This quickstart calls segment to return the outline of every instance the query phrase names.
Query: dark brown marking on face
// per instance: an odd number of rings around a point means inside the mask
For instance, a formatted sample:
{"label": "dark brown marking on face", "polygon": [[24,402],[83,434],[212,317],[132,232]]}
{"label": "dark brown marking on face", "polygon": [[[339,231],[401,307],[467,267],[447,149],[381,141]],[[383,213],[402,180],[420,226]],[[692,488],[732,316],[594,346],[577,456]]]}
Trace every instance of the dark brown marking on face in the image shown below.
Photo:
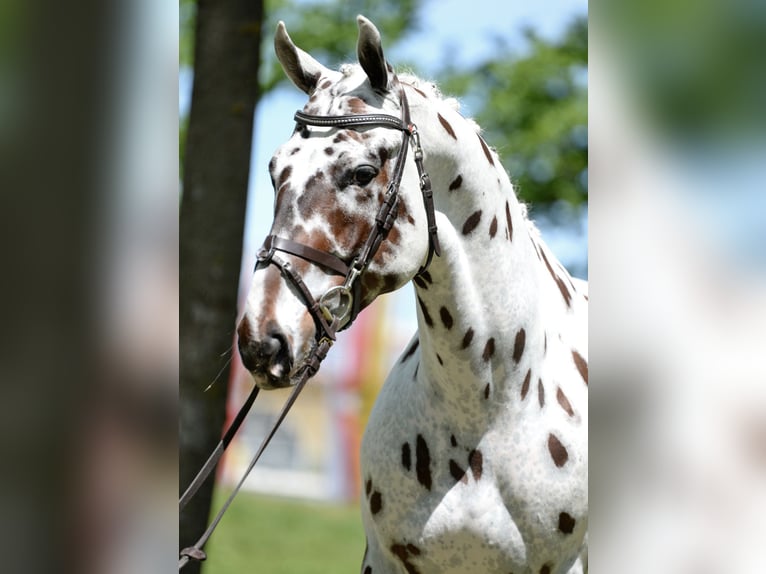
{"label": "dark brown marking on face", "polygon": [[497,224],[497,217],[493,216],[492,222],[491,222],[489,230],[489,235],[492,240],[495,236],[497,231],[498,222]]}
{"label": "dark brown marking on face", "polygon": [[539,574],[550,574],[550,568],[551,568],[549,564],[546,564],[541,567]]}
{"label": "dark brown marking on face", "polygon": [[381,166],[385,165],[389,158],[390,153],[387,147],[383,146],[382,146],[378,149],[378,153],[377,153]]}
{"label": "dark brown marking on face", "polygon": [[489,338],[486,343],[483,351],[482,358],[485,362],[490,360],[494,354],[495,350],[495,338]]}
{"label": "dark brown marking on face", "polygon": [[467,235],[473,232],[478,225],[481,219],[482,214],[482,210],[477,210],[468,217],[465,222],[463,226],[462,231],[463,235]]}
{"label": "dark brown marking on face", "polygon": [[292,166],[288,165],[281,171],[276,181],[278,187],[280,187],[286,183],[290,177],[292,170]]}
{"label": "dark brown marking on face", "polygon": [[568,453],[566,449],[557,437],[553,434],[549,434],[548,441],[548,448],[555,465],[560,468],[568,461]]}
{"label": "dark brown marking on face", "polygon": [[457,441],[453,433],[450,437],[450,443],[452,447],[456,447],[457,445]]}
{"label": "dark brown marking on face", "polygon": [[409,552],[414,555],[420,555],[421,551],[419,548],[414,545],[410,543],[408,543],[406,547]]}
{"label": "dark brown marking on face", "polygon": [[449,330],[453,327],[454,321],[452,316],[449,311],[446,307],[442,306],[440,309],[440,317],[445,328]]}
{"label": "dark brown marking on face", "polygon": [[329,88],[332,84],[332,83],[329,79],[325,79],[319,87],[321,89],[325,90]]}
{"label": "dark brown marking on face", "polygon": [[299,149],[301,148],[297,147],[290,151],[289,156],[292,156],[296,154],[301,150]]}
{"label": "dark brown marking on face", "polygon": [[531,369],[528,369],[526,375],[522,384],[521,393],[521,400],[524,400],[525,397],[528,392],[531,378]]}
{"label": "dark brown marking on face", "polygon": [[525,348],[525,342],[526,336],[524,328],[520,328],[515,337],[513,353],[512,357],[515,363],[519,363]]}
{"label": "dark brown marking on face", "polygon": [[348,140],[348,136],[343,132],[338,132],[340,133],[337,133],[333,140],[333,143],[337,144],[338,143],[344,142]]}
{"label": "dark brown marking on face", "polygon": [[543,384],[541,379],[539,377],[538,382],[538,398],[539,404],[541,408],[544,406],[545,402],[544,389]]}
{"label": "dark brown marking on face", "polygon": [[416,474],[418,482],[428,490],[431,490],[432,481],[430,465],[430,453],[426,442],[422,435],[418,434],[416,442]]}
{"label": "dark brown marking on face", "polygon": [[437,113],[437,116],[442,126],[453,139],[457,140],[457,137],[452,127],[447,120]]}
{"label": "dark brown marking on face", "polygon": [[484,390],[484,396],[485,400],[488,400],[489,399],[490,391],[490,385],[491,384],[487,383]]}
{"label": "dark brown marking on face", "polygon": [[573,532],[576,522],[574,518],[569,514],[565,512],[561,512],[559,515],[558,529],[565,534],[570,534]]}
{"label": "dark brown marking on face", "polygon": [[425,304],[422,299],[418,296],[418,302],[425,321],[426,325],[433,328],[433,320]]}
{"label": "dark brown marking on face", "polygon": [[588,384],[588,366],[587,362],[576,350],[572,350],[572,355],[576,366],[578,370],[586,385]]}
{"label": "dark brown marking on face", "polygon": [[562,408],[570,417],[574,416],[574,412],[572,407],[568,399],[560,387],[558,387],[556,397],[557,401]]}
{"label": "dark brown marking on face", "polygon": [[409,443],[407,442],[402,444],[401,451],[401,459],[403,467],[408,471],[411,469],[411,451]]}
{"label": "dark brown marking on face", "polygon": [[365,484],[365,493],[368,497],[370,495],[372,488],[372,480],[369,478],[368,478]]}
{"label": "dark brown marking on face", "polygon": [[415,339],[406,352],[403,357],[401,362],[403,363],[413,355],[417,349],[419,345],[419,339]]}
{"label": "dark brown marking on face", "polygon": [[422,289],[427,290],[428,287],[425,281],[420,276],[416,276],[412,279],[418,287]]}
{"label": "dark brown marking on face", "polygon": [[437,360],[442,367],[444,365],[443,360],[439,354],[437,352],[436,356]]}
{"label": "dark brown marking on face", "polygon": [[567,307],[571,307],[571,295],[565,284],[561,278],[556,274],[550,264],[544,251],[541,250],[541,254],[544,262],[551,276],[559,289]]}
{"label": "dark brown marking on face", "polygon": [[467,479],[466,472],[455,460],[449,459],[449,470],[451,475],[456,482],[462,482],[467,485]]}
{"label": "dark brown marking on face", "polygon": [[424,98],[427,99],[427,95],[421,90],[419,88],[412,86],[410,86],[412,89]]}
{"label": "dark brown marking on face", "polygon": [[480,142],[483,151],[486,157],[490,164],[494,166],[494,161],[492,157],[491,153],[488,147],[481,136],[477,136]]}
{"label": "dark brown marking on face", "polygon": [[324,153],[329,156],[332,156],[334,153],[334,149],[331,147],[327,147],[324,149]]}
{"label": "dark brown marking on face", "polygon": [[508,235],[507,237],[509,241],[512,241],[513,231],[513,227],[512,220],[510,212],[509,203],[510,202],[506,201],[505,207],[507,223]]}
{"label": "dark brown marking on face", "polygon": [[470,344],[473,338],[474,334],[473,328],[469,328],[466,332],[462,340],[461,347],[461,349],[466,349]]}
{"label": "dark brown marking on face", "polygon": [[456,178],[450,183],[449,188],[448,186],[449,191],[453,191],[456,190],[461,187],[462,183],[462,175],[458,174]]}
{"label": "dark brown marking on face", "polygon": [[366,566],[366,567],[363,574],[373,574],[372,567],[370,566]]}
{"label": "dark brown marking on face", "polygon": [[476,449],[470,452],[468,458],[469,467],[471,468],[472,474],[475,481],[480,480],[482,475],[483,469],[483,456],[480,450]]}
{"label": "dark brown marking on face", "polygon": [[348,99],[348,107],[352,114],[364,114],[367,110],[367,106],[365,102],[361,99],[357,97],[352,97]]}
{"label": "dark brown marking on face", "polygon": [[370,499],[370,510],[373,515],[378,514],[382,509],[382,494],[378,491],[374,491]]}

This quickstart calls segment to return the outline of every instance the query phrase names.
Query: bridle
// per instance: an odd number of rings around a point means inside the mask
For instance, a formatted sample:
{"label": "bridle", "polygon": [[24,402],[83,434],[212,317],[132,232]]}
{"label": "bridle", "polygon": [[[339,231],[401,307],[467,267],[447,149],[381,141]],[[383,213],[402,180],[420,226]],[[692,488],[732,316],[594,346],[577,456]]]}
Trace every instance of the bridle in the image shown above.
{"label": "bridle", "polygon": [[[307,133],[309,126],[347,129],[380,127],[402,131],[402,141],[393,174],[369,235],[350,263],[333,254],[275,235],[268,235],[257,255],[255,271],[273,264],[300,295],[316,326],[315,345],[291,381],[294,388],[272,428],[262,442],[241,479],[205,532],[193,546],[185,548],[180,552],[179,571],[191,560],[201,561],[206,559],[203,547],[308,380],[315,374],[336,338],[337,332],[351,325],[361,309],[361,276],[372,261],[396,220],[400,186],[409,144],[412,137],[414,160],[418,171],[420,188],[425,207],[429,237],[429,246],[426,259],[416,276],[426,272],[435,254],[439,256],[440,252],[430,179],[423,166],[423,152],[417,127],[412,123],[407,98],[401,83],[395,77],[395,82],[400,88],[401,118],[386,114],[360,114],[336,116],[316,116],[297,111],[294,116],[297,130]],[[205,464],[181,497],[178,505],[182,510],[211,473],[240,426],[258,394],[258,387],[254,386],[251,393]],[[288,260],[281,257],[279,253],[292,254],[343,278],[343,283],[329,289],[317,299]],[[332,305],[334,298],[339,304]]]}
{"label": "bridle", "polygon": [[[260,266],[275,265],[300,294],[317,327],[317,344],[324,336],[334,340],[337,327],[348,319],[343,328],[348,327],[358,315],[361,305],[361,276],[370,264],[395,221],[399,199],[399,190],[406,160],[409,140],[413,139],[414,157],[419,176],[421,192],[426,213],[429,237],[429,248],[425,262],[418,271],[419,276],[429,267],[434,254],[440,254],[430,178],[423,167],[423,153],[417,128],[411,121],[408,102],[402,86],[400,91],[401,119],[385,114],[361,114],[337,116],[319,116],[306,114],[300,111],[295,113],[296,129],[306,133],[309,126],[343,128],[381,127],[400,130],[403,134],[400,152],[393,170],[393,175],[368,237],[350,263],[328,252],[322,251],[276,235],[269,235],[258,254],[256,269]],[[344,277],[343,284],[331,288],[316,300],[305,284],[289,263],[278,256],[277,252],[289,253],[319,266],[330,272]],[[330,303],[335,297],[339,303],[333,310]]]}

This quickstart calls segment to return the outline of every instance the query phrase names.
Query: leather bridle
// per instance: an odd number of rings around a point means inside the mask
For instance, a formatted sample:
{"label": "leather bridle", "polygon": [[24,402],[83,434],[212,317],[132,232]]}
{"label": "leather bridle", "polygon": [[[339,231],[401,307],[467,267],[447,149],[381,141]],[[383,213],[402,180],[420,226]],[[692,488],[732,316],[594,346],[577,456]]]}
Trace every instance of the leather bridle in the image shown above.
{"label": "leather bridle", "polygon": [[[417,127],[411,122],[409,106],[403,86],[395,79],[400,88],[401,119],[387,114],[360,114],[337,116],[319,116],[306,114],[300,111],[295,112],[296,129],[307,132],[309,126],[347,129],[380,127],[401,130],[402,143],[389,185],[375,219],[375,223],[363,245],[349,263],[335,255],[276,235],[268,235],[257,255],[256,269],[274,264],[300,295],[316,326],[315,345],[291,381],[294,388],[272,428],[262,442],[242,477],[204,533],[194,545],[180,551],[179,571],[191,560],[203,561],[207,557],[202,549],[308,380],[315,374],[336,338],[337,331],[349,327],[361,309],[361,276],[368,267],[395,222],[399,197],[399,191],[409,144],[412,137],[415,161],[425,208],[429,237],[428,256],[416,275],[424,274],[435,255],[440,255],[430,179],[423,166],[423,152]],[[203,467],[180,498],[179,505],[181,511],[212,472],[246,416],[258,393],[259,387],[255,386]],[[314,297],[305,283],[289,261],[281,257],[279,252],[296,256],[344,278],[342,284],[332,287],[318,298]],[[333,298],[340,304],[332,305]]]}
{"label": "leather bridle", "polygon": [[[429,237],[429,246],[426,260],[419,270],[418,275],[422,274],[429,266],[434,254],[440,255],[430,179],[423,166],[423,153],[417,128],[411,121],[408,101],[402,86],[400,90],[401,119],[385,114],[361,114],[337,116],[319,116],[296,112],[294,117],[298,131],[308,132],[308,126],[339,128],[343,129],[377,127],[396,129],[402,131],[402,142],[390,182],[370,233],[360,249],[349,263],[333,254],[274,235],[268,235],[258,255],[256,267],[274,264],[299,293],[316,325],[317,343],[325,337],[335,341],[337,326],[348,327],[354,320],[361,309],[361,276],[370,264],[395,221],[399,199],[399,190],[406,160],[409,141],[413,139],[414,157],[419,176],[420,187],[426,213]],[[343,284],[331,288],[316,300],[303,281],[288,262],[278,256],[277,252],[289,253],[319,266],[330,272],[344,277]],[[332,298],[337,298],[339,305],[331,305]]]}

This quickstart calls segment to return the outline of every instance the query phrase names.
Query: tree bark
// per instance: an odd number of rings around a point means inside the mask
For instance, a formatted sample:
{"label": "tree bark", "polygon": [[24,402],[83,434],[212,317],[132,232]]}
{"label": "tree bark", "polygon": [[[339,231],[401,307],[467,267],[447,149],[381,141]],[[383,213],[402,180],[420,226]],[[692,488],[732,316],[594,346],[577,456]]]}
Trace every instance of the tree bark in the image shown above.
{"label": "tree bark", "polygon": [[[196,19],[194,78],[184,164],[180,228],[180,492],[186,488],[220,438],[225,418],[227,372],[209,392],[203,392],[214,379],[225,359],[221,355],[231,346],[237,310],[237,294],[240,271],[254,110],[258,95],[258,77],[263,9],[263,0],[199,0]],[[179,549],[193,544],[205,529],[210,512],[214,481],[208,480],[180,516]],[[184,570],[185,574],[199,572],[199,564],[191,563]]]}

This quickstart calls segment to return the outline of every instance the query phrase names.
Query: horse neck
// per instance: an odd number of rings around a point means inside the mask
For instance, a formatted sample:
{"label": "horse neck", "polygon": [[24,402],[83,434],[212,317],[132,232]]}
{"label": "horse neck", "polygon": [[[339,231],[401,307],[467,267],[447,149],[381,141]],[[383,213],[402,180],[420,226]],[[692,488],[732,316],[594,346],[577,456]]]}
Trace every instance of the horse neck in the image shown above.
{"label": "horse neck", "polygon": [[441,256],[435,257],[427,273],[415,279],[420,347],[419,381],[432,386],[456,406],[456,415],[466,421],[483,419],[490,405],[504,403],[500,396],[521,387],[530,365],[543,362],[547,343],[545,324],[553,320],[553,315],[566,313],[570,305],[551,278],[556,274],[563,283],[572,281],[542,243],[526,217],[526,209],[517,200],[508,177],[498,158],[481,139],[473,124],[446,106],[428,106],[422,99],[413,108],[413,118],[421,132],[427,168],[433,182]]}

